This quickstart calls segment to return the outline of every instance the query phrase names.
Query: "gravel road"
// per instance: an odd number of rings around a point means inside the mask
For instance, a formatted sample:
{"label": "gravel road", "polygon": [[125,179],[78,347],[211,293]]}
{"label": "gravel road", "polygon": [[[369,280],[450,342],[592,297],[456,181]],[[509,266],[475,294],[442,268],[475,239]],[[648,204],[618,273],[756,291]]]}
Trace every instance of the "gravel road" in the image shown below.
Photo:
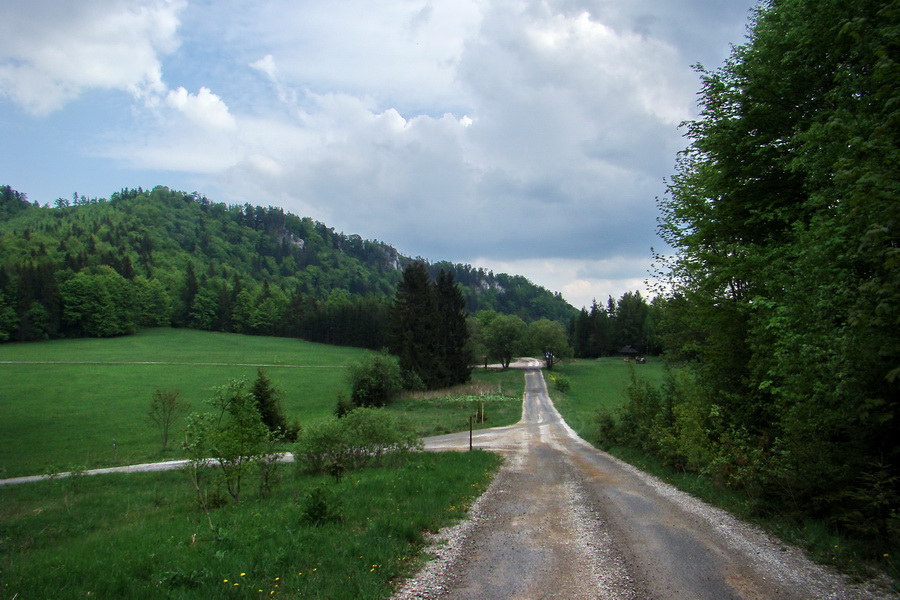
{"label": "gravel road", "polygon": [[[850,585],[845,579],[807,560],[802,552],[776,540],[724,512],[707,505],[588,445],[566,425],[550,400],[536,360],[525,373],[526,383],[522,422],[514,426],[474,432],[474,446],[502,453],[507,459],[488,491],[474,504],[469,519],[435,536],[432,560],[394,596],[395,600],[421,599],[649,599],[672,600],[897,598],[872,584],[868,587]],[[427,450],[466,450],[469,443],[468,432],[426,439]]]}

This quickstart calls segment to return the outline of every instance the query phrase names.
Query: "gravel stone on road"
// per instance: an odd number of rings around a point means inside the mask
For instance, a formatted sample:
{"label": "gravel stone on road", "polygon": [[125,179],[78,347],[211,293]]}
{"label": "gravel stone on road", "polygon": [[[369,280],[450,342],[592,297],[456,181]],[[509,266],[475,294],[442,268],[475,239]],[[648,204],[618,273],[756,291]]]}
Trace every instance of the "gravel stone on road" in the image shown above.
{"label": "gravel stone on road", "polygon": [[[896,598],[885,585],[854,586],[840,575],[809,561],[799,549],[786,545],[725,512],[704,503],[587,444],[567,426],[551,402],[537,360],[524,365],[526,386],[522,420],[515,426],[477,431],[472,435],[475,447],[502,453],[506,461],[484,495],[473,505],[468,519],[435,535],[431,549],[434,558],[400,588],[393,600],[427,599],[444,600],[611,599],[708,600],[753,599],[767,600]],[[469,432],[428,438],[425,449],[439,451],[467,451]]]}

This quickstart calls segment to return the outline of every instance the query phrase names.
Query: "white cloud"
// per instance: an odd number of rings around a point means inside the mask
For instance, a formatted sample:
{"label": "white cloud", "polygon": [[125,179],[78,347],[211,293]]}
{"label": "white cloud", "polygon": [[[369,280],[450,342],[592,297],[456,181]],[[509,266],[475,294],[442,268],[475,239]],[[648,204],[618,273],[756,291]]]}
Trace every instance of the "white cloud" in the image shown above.
{"label": "white cloud", "polygon": [[124,90],[137,97],[163,92],[160,57],[177,49],[178,16],[185,4],[184,0],[80,0],[76,2],[52,0],[8,0],[0,5],[0,93],[7,95],[31,114],[45,115],[56,110],[88,88]]}
{"label": "white cloud", "polygon": [[[0,7],[0,81],[9,96],[35,114],[46,114],[90,87],[131,92],[137,99],[131,128],[109,132],[93,151],[132,169],[159,169],[192,177],[190,186],[220,201],[271,204],[325,221],[335,228],[390,242],[407,254],[481,264],[496,271],[519,272],[581,304],[642,287],[651,246],[656,245],[654,203],[684,141],[674,125],[690,116],[698,82],[689,63],[724,56],[720,22],[704,21],[721,10],[715,0],[674,3],[663,0],[388,0],[374,10],[367,0],[332,2],[181,0],[9,0]],[[178,27],[188,32],[179,48]]]}
{"label": "white cloud", "polygon": [[256,61],[252,62],[249,66],[258,71],[264,74],[271,83],[276,91],[279,101],[292,107],[296,105],[297,101],[297,96],[296,91],[285,85],[278,71],[275,60],[272,54],[268,54]]}
{"label": "white cloud", "polygon": [[235,128],[235,121],[222,99],[205,87],[201,87],[197,94],[190,94],[183,86],[175,90],[169,91],[165,100],[167,105],[183,113],[193,123],[210,130],[230,130]]}
{"label": "white cloud", "polygon": [[626,292],[640,291],[645,298],[652,298],[652,293],[646,284],[648,262],[644,256],[612,256],[599,260],[559,258],[553,259],[531,259],[500,261],[489,258],[479,258],[472,262],[474,266],[501,272],[520,274],[533,282],[550,290],[560,292],[567,301],[578,309],[585,307],[589,309],[595,299],[601,306],[605,306],[609,296],[617,300]]}

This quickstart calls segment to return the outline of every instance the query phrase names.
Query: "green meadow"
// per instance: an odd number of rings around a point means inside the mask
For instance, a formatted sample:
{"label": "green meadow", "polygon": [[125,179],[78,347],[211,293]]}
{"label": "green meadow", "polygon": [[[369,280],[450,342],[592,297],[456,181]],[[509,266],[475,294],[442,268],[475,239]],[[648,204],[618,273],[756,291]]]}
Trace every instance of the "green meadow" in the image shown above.
{"label": "green meadow", "polygon": [[[303,424],[330,417],[340,394],[348,392],[344,367],[364,354],[362,350],[318,345],[296,340],[154,328],[128,337],[0,345],[0,478],[75,469],[75,475],[22,485],[0,486],[0,598],[386,598],[402,577],[410,575],[424,562],[425,535],[460,519],[491,480],[501,458],[484,452],[434,454],[420,453],[383,466],[346,473],[341,480],[301,473],[294,465],[281,465],[274,490],[266,493],[253,477],[239,505],[220,499],[207,518],[184,471],[85,476],[80,469],[179,457],[182,423],[177,424],[171,449],[161,453],[159,433],[145,418],[154,389],[177,389],[194,410],[203,410],[214,388],[238,377],[255,378],[260,364],[284,395],[285,413]],[[476,403],[446,394],[443,399],[403,398],[391,409],[408,416],[420,432],[463,430]],[[486,390],[505,410],[489,409],[486,427],[518,421],[524,378],[521,372],[477,372],[471,389]]]}
{"label": "green meadow", "polygon": [[282,481],[269,498],[250,492],[240,504],[228,504],[211,511],[211,528],[182,472],[120,474],[47,480],[31,484],[0,487],[0,597],[22,600],[44,598],[198,598],[207,599],[268,598],[353,600],[387,598],[400,578],[412,575],[427,557],[422,554],[426,535],[462,518],[473,501],[486,489],[501,459],[494,455],[478,451],[467,453],[418,453],[398,464],[348,473],[339,483],[327,477],[301,475],[291,466],[282,466]]}
{"label": "green meadow", "polygon": [[[601,409],[615,410],[626,402],[625,391],[631,380],[632,373],[655,384],[663,383],[666,367],[661,358],[649,357],[644,365],[613,357],[607,357],[592,360],[584,359],[569,361],[558,367],[552,372],[545,371],[545,377],[548,388],[555,405],[568,424],[585,440],[595,444],[596,413]],[[569,381],[569,391],[564,393],[556,389],[555,378],[561,376]]]}
{"label": "green meadow", "polygon": [[[0,440],[0,478],[182,458],[180,440],[184,419],[175,424],[169,448],[162,452],[159,432],[146,418],[155,389],[177,389],[193,411],[203,411],[215,388],[234,378],[244,377],[252,384],[259,364],[282,393],[288,420],[298,419],[300,425],[331,416],[339,394],[349,395],[344,367],[364,355],[364,350],[309,343],[301,340],[162,328],[145,330],[133,336],[107,339],[79,339],[34,343],[0,345]],[[467,429],[468,419],[483,403],[456,397],[471,394],[471,389],[424,398],[403,398],[390,408],[406,416],[422,436]],[[476,427],[492,427],[516,423],[520,417],[524,378],[521,372],[475,371],[473,387],[488,398],[483,404],[486,419]]]}
{"label": "green meadow", "polygon": [[220,334],[182,329],[149,329],[132,336],[107,339],[78,339],[33,343],[0,345],[0,440],[0,478],[54,472],[75,467],[100,467],[168,459],[181,457],[179,437],[184,422],[176,423],[174,440],[166,452],[161,452],[159,433],[146,417],[155,389],[177,389],[194,411],[201,411],[214,389],[232,378],[246,377],[249,385],[257,375],[257,365],[263,365],[271,381],[283,391],[286,414],[302,423],[330,415],[338,395],[346,390],[345,366],[363,355],[363,350],[315,344],[293,339]]}

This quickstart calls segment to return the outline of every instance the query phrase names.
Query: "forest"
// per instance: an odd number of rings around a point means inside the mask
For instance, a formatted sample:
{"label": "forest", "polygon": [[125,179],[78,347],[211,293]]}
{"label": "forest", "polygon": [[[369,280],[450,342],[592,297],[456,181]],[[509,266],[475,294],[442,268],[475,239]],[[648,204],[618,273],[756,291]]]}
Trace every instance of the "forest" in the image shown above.
{"label": "forest", "polygon": [[661,257],[659,279],[666,291],[655,327],[670,360],[685,367],[660,388],[634,382],[628,406],[619,414],[600,416],[600,435],[606,445],[636,446],[659,457],[676,469],[707,474],[719,484],[743,492],[759,514],[821,519],[847,535],[869,540],[869,549],[887,557],[900,538],[900,204],[900,65],[900,3],[871,0],[785,0],[763,4],[754,18],[749,42],[733,49],[731,57],[719,70],[698,69],[702,79],[699,118],[684,124],[689,146],[681,154],[666,197],[660,199],[662,237],[677,251],[673,257]]}
{"label": "forest", "polygon": [[545,318],[566,323],[576,311],[561,297],[520,277],[447,262],[432,263],[403,256],[388,244],[338,232],[324,224],[271,207],[217,204],[198,194],[175,191],[160,186],[150,190],[124,189],[105,199],[73,195],[72,200],[60,198],[51,207],[29,202],[26,194],[3,185],[0,189],[0,341],[25,341],[66,337],[103,337],[129,334],[142,327],[169,326],[260,335],[299,337],[312,341],[377,349],[387,346],[390,306],[404,268],[419,261],[434,280],[443,269],[459,283],[468,311],[490,310],[517,315],[527,321]]}

